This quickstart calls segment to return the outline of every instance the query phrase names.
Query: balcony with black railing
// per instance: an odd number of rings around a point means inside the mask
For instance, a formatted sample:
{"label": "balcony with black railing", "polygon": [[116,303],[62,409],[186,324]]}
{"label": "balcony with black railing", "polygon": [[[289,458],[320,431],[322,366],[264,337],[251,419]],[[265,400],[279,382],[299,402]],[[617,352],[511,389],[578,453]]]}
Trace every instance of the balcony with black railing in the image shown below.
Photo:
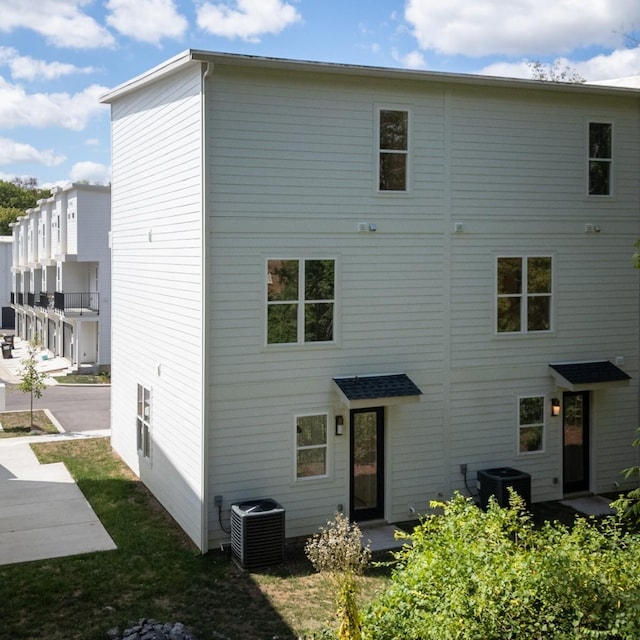
{"label": "balcony with black railing", "polygon": [[54,299],[53,304],[55,311],[69,315],[99,315],[99,292],[72,293],[56,292],[53,295]]}
{"label": "balcony with black railing", "polygon": [[39,307],[39,308],[44,310],[53,307],[53,294],[51,293],[40,292],[36,297],[35,306]]}
{"label": "balcony with black railing", "polygon": [[26,298],[27,302],[27,306],[32,307],[36,306],[35,305],[35,294],[31,292],[28,292]]}

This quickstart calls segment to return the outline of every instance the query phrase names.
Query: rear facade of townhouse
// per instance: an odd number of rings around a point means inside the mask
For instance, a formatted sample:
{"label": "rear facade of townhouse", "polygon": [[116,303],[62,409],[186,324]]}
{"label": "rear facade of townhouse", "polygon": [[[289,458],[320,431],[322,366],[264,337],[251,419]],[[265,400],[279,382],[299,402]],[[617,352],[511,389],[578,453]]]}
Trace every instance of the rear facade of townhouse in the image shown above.
{"label": "rear facade of townhouse", "polygon": [[508,467],[529,475],[532,501],[555,500],[577,493],[610,492],[630,486],[620,471],[638,460],[631,445],[638,422],[638,276],[630,261],[639,232],[640,92],[624,89],[332,65],[189,51],[105,95],[112,108],[112,444],[203,552],[227,542],[231,504],[268,497],[285,507],[287,537],[309,535],[340,509],[361,523],[406,521],[457,490],[475,491],[477,472]]}

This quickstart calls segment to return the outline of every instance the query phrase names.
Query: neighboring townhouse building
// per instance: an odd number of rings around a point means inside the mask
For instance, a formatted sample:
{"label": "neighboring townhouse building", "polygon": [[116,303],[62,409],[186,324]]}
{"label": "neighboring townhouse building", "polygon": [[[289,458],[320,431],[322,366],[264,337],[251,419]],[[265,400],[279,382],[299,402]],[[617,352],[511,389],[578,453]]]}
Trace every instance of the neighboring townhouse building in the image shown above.
{"label": "neighboring townhouse building", "polygon": [[71,368],[89,367],[97,370],[107,368],[110,363],[110,334],[111,312],[110,295],[111,277],[109,240],[110,220],[110,186],[75,184],[52,188],[50,198],[39,200],[37,206],[29,210],[13,224],[13,286],[12,301],[16,316],[16,335],[29,341],[36,336],[49,351],[68,360]]}
{"label": "neighboring townhouse building", "polygon": [[633,485],[619,472],[638,460],[632,443],[638,423],[639,287],[631,256],[640,231],[640,94],[637,90],[314,63],[189,51],[104,95],[112,110],[113,177],[112,194],[112,445],[204,552],[227,540],[231,504],[269,496],[285,507],[287,536],[309,535],[340,509],[359,522],[404,522],[457,490],[475,492],[477,471],[506,467],[530,475],[532,501],[556,500],[578,492],[607,492]]}
{"label": "neighboring townhouse building", "polygon": [[12,236],[0,236],[0,328],[7,330],[13,330],[15,326],[15,313],[11,303],[12,284],[13,280],[12,272],[13,258],[12,260],[13,246],[13,240]]}

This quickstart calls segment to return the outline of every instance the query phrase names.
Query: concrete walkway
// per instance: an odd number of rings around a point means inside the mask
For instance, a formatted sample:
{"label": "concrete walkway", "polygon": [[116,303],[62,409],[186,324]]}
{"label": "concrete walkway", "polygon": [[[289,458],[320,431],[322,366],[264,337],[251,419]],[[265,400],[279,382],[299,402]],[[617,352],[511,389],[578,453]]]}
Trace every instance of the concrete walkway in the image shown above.
{"label": "concrete walkway", "polygon": [[[0,565],[5,565],[98,551],[114,550],[116,546],[74,481],[63,463],[40,464],[30,446],[31,442],[84,438],[90,434],[76,433],[0,439]],[[109,435],[99,432],[91,432],[91,437]]]}

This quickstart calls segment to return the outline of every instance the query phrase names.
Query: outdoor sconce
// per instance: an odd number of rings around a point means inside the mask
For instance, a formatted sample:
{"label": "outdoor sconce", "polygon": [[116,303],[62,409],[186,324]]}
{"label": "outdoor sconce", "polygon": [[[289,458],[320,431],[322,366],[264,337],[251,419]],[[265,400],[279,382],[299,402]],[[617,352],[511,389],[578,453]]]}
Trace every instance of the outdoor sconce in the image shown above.
{"label": "outdoor sconce", "polygon": [[559,399],[555,398],[551,398],[551,416],[554,417],[558,417],[560,414],[560,403]]}
{"label": "outdoor sconce", "polygon": [[344,434],[344,417],[341,415],[336,415],[335,418],[335,434],[339,436],[340,436]]}

